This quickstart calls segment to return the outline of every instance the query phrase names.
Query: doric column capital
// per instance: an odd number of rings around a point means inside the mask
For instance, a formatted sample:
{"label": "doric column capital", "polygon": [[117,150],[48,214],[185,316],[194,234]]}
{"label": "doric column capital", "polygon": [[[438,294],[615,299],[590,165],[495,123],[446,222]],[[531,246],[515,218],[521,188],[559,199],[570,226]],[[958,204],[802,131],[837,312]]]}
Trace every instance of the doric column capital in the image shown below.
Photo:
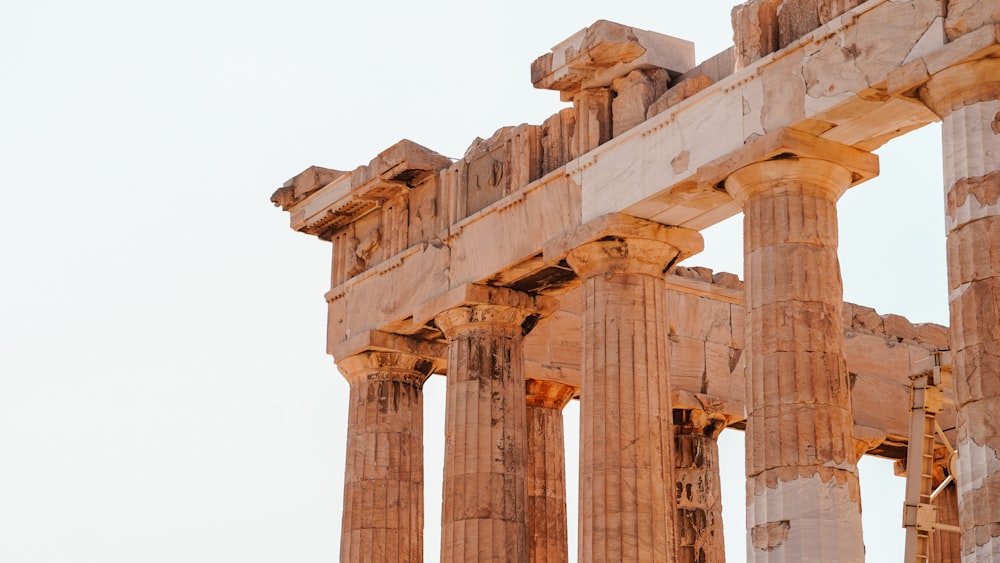
{"label": "doric column capital", "polygon": [[[943,119],[950,115],[955,110],[981,102],[1000,99],[1000,59],[992,58],[985,58],[964,63],[945,69],[931,77],[918,91],[919,97],[933,112]],[[994,122],[994,131],[1000,129],[1000,118]]]}
{"label": "doric column capital", "polygon": [[434,359],[423,356],[400,351],[368,350],[350,356],[337,361],[337,366],[348,381],[352,384],[361,380],[376,381],[397,381],[411,384],[420,389],[426,380],[436,369],[436,363]]}
{"label": "doric column capital", "polygon": [[588,242],[570,251],[566,258],[567,262],[577,275],[585,280],[603,274],[632,273],[659,277],[663,277],[667,269],[676,263],[681,254],[681,250],[670,244],[661,241],[636,238],[607,237],[607,239]]}
{"label": "doric column capital", "polygon": [[562,410],[565,406],[573,398],[578,388],[558,382],[528,379],[525,383],[527,403],[528,407],[538,407],[558,410]]}
{"label": "doric column capital", "polygon": [[613,213],[598,217],[580,226],[570,233],[547,242],[544,248],[544,255],[550,259],[564,258],[579,277],[586,279],[604,273],[642,273],[662,277],[665,269],[703,250],[703,238],[698,231],[682,227],[670,226],[620,213]]}
{"label": "doric column capital", "polygon": [[333,351],[338,368],[346,379],[353,384],[362,380],[382,380],[410,382],[419,388],[430,374],[442,372],[445,362],[445,353],[443,344],[380,331],[369,331],[356,336]]}
{"label": "doric column capital", "polygon": [[[727,427],[745,420],[745,405],[741,402],[679,389],[675,389],[671,395],[671,404],[675,414],[675,424],[682,424],[689,425],[692,430],[700,432],[710,426],[717,427],[719,432]],[[687,418],[679,420],[676,415],[677,411],[690,411],[691,415],[683,415]]]}
{"label": "doric column capital", "polygon": [[676,434],[697,435],[716,439],[727,426],[727,418],[723,415],[710,413],[700,409],[680,408],[675,408],[673,412],[673,419]]}
{"label": "doric column capital", "polygon": [[557,307],[558,302],[553,298],[528,294],[504,288],[481,286],[471,286],[477,289],[467,291],[465,300],[438,313],[434,318],[436,326],[450,339],[461,333],[483,329],[487,329],[492,332],[505,331],[522,336],[528,333],[537,323],[539,319],[552,313]]}
{"label": "doric column capital", "polygon": [[518,332],[522,334],[528,332],[525,326],[534,313],[532,309],[496,304],[475,304],[462,306],[446,310],[435,317],[435,322],[438,327],[449,339],[460,333],[483,328],[488,328],[492,331],[500,330]]}
{"label": "doric column capital", "polygon": [[775,195],[788,191],[815,195],[835,202],[852,184],[853,178],[851,170],[833,161],[815,158],[789,157],[756,162],[743,167],[731,174],[725,182],[726,191],[745,208],[747,202],[758,197]]}

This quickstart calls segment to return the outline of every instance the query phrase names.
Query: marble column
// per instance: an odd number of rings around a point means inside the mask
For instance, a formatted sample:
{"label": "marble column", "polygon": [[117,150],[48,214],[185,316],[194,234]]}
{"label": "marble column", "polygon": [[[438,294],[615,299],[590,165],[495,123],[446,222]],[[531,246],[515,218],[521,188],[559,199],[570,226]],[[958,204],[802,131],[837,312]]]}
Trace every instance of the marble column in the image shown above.
{"label": "marble column", "polygon": [[[929,544],[928,563],[961,563],[961,543],[960,534],[952,531],[936,530],[929,533]],[[932,504],[936,509],[936,522],[954,526],[959,526],[957,486],[953,482],[944,489],[932,500]]]}
{"label": "marble column", "polygon": [[724,563],[725,559],[719,462],[718,436],[726,426],[724,420],[710,417],[704,410],[675,409],[673,413],[674,425],[674,477],[676,481],[677,507],[677,563]]}
{"label": "marble column", "polygon": [[936,74],[920,90],[920,97],[942,120],[944,162],[951,348],[954,360],[954,379],[958,405],[957,479],[963,560],[981,562],[1000,562],[1000,426],[995,423],[1000,407],[1000,200],[1000,59],[984,59],[964,63]]}
{"label": "marble column", "polygon": [[500,288],[491,288],[491,301],[454,307],[436,315],[435,322],[448,339],[445,458],[442,515],[442,562],[476,561],[522,563],[529,560],[528,507],[528,441],[522,339],[536,320],[536,300],[543,299]]}
{"label": "marble column", "polygon": [[747,432],[746,439],[748,562],[864,562],[861,511],[849,381],[844,356],[842,313],[842,285],[837,254],[838,234],[836,202],[852,182],[852,171],[828,159],[787,157],[747,165],[731,175],[724,185],[744,210],[745,339]]}
{"label": "marble column", "polygon": [[564,563],[568,561],[568,541],[567,522],[563,409],[576,392],[574,387],[556,382],[528,380],[526,385],[528,449],[528,499],[530,550],[530,561],[534,563]]}
{"label": "marble column", "polygon": [[673,425],[670,392],[665,271],[682,253],[668,241],[609,236],[579,245],[567,255],[567,262],[583,281],[584,301],[581,383],[579,535],[579,561],[675,561],[674,532],[676,513],[673,471]]}
{"label": "marble column", "polygon": [[338,366],[350,384],[348,436],[344,492],[344,506],[340,558],[342,562],[382,561],[423,562],[423,431],[422,386],[434,368],[433,361],[420,356],[399,352],[367,351],[339,360]]}

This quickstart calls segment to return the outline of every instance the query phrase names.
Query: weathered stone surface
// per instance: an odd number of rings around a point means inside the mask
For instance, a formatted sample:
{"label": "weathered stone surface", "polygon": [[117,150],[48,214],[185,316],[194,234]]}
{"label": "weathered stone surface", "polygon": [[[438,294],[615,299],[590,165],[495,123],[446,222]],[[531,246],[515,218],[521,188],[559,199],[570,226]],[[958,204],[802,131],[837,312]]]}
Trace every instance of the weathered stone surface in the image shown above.
{"label": "weathered stone surface", "polygon": [[802,37],[811,33],[822,25],[831,21],[845,12],[861,4],[865,0],[782,0],[776,14],[778,25],[778,44],[780,48],[784,48]]}
{"label": "weathered stone surface", "polygon": [[615,94],[612,104],[613,137],[616,137],[647,119],[647,111],[653,103],[666,91],[670,81],[669,73],[662,69],[634,70],[624,77],[614,80],[612,84],[612,90]]}
{"label": "weathered stone surface", "polygon": [[528,327],[525,322],[539,311],[531,297],[508,291],[490,292],[491,299],[446,310],[436,317],[436,323],[448,339],[448,383],[446,403],[446,433],[442,520],[442,561],[466,561],[473,559],[508,561],[528,561],[530,550],[528,515],[528,438],[522,341]]}
{"label": "weathered stone surface", "polygon": [[488,140],[477,139],[468,149],[462,161],[452,167],[458,171],[459,185],[455,191],[457,212],[455,219],[460,220],[492,204],[541,176],[541,147],[539,141],[540,127],[523,125],[499,130]]}
{"label": "weathered stone surface", "polygon": [[730,47],[707,59],[690,70],[680,75],[675,82],[680,83],[686,80],[702,76],[706,77],[714,83],[720,81],[734,73],[736,69],[736,51],[735,47]]}
{"label": "weathered stone surface", "polygon": [[736,56],[736,68],[742,68],[779,49],[779,32],[777,12],[783,0],[750,0],[734,7],[731,14]]}
{"label": "weathered stone surface", "polygon": [[568,385],[529,379],[526,384],[528,424],[528,506],[530,561],[534,563],[563,563],[568,561],[568,536],[566,502],[565,450],[562,410],[575,393],[576,388]]}
{"label": "weathered stone surface", "polygon": [[290,179],[272,195],[271,200],[274,205],[288,211],[298,203],[319,189],[347,173],[342,171],[324,168],[316,166],[312,166]]}
{"label": "weathered stone surface", "polygon": [[612,123],[612,91],[608,88],[584,89],[576,94],[573,100],[576,118],[576,128],[574,132],[571,154],[574,158],[589,152],[611,139],[613,134]]}
{"label": "weathered stone surface", "polygon": [[670,378],[666,320],[668,315],[662,274],[677,252],[672,246],[652,241],[592,241],[570,252],[568,262],[583,279],[586,306],[583,319],[581,404],[579,560],[584,561],[673,561],[677,509],[673,492],[673,429],[670,402]]}
{"label": "weathered stone surface", "polygon": [[702,410],[674,409],[674,476],[676,480],[677,507],[677,563],[725,563],[725,548],[722,521],[721,486],[719,470],[719,455],[717,439],[727,422],[724,417],[714,417]]}
{"label": "weathered stone surface", "polygon": [[899,315],[890,314],[883,316],[883,326],[886,334],[902,339],[912,340],[916,338],[916,328],[906,318]]}
{"label": "weathered stone surface", "polygon": [[663,94],[656,99],[648,108],[647,117],[651,117],[681,102],[705,89],[713,83],[711,78],[703,74],[684,79],[679,81]]}
{"label": "weathered stone surface", "polygon": [[579,92],[586,89],[610,87],[614,79],[622,77],[634,70],[657,68],[666,70],[674,74],[680,74],[694,67],[694,46],[690,42],[664,35],[603,20],[599,20],[553,47],[551,51],[535,60],[531,67],[531,79],[535,87],[561,91],[563,101],[569,101]]}
{"label": "weathered stone surface", "polygon": [[[947,243],[951,322],[951,347],[954,360],[954,385],[959,405],[958,420],[958,492],[963,558],[981,562],[1000,561],[1000,428],[994,420],[1000,407],[1000,276],[1000,208],[997,204],[1000,184],[1000,136],[992,128],[1000,107],[1000,60],[986,59],[964,63],[935,74],[920,90],[920,97],[942,117],[943,124]],[[949,33],[960,27],[959,21],[969,15],[970,25],[976,25],[996,7],[987,8],[988,3],[949,2]]]}
{"label": "weathered stone surface", "polygon": [[949,40],[954,40],[963,35],[987,25],[1000,23],[1000,7],[993,2],[978,0],[947,0],[945,27]]}
{"label": "weathered stone surface", "polygon": [[[1000,139],[1000,35],[993,3],[970,0],[915,0],[860,3],[852,0],[751,1],[733,11],[735,46],[695,67],[689,43],[602,21],[557,45],[533,66],[533,81],[574,103],[539,126],[504,127],[488,140],[477,140],[458,163],[404,141],[351,172],[312,168],[277,192],[274,201],[291,213],[293,228],[333,242],[328,349],[340,359],[358,354],[359,343],[377,331],[398,332],[432,345],[468,324],[467,352],[448,357],[449,387],[475,380],[501,399],[498,413],[467,384],[463,408],[449,389],[449,421],[463,421],[462,446],[470,453],[494,446],[493,421],[502,420],[501,442],[522,434],[509,401],[525,399],[514,357],[530,350],[535,376],[582,392],[587,478],[581,552],[600,559],[670,559],[671,507],[642,501],[669,498],[670,408],[661,387],[672,370],[673,385],[724,404],[734,418],[748,411],[750,543],[759,560],[857,560],[861,537],[856,525],[859,492],[852,462],[864,450],[898,458],[904,439],[907,376],[927,369],[934,349],[947,347],[944,329],[841,304],[837,273],[835,201],[840,191],[877,174],[877,163],[865,152],[938,118],[944,119],[952,347],[959,402],[960,499],[965,557],[999,561],[997,482],[1000,435],[992,416],[1000,407],[1000,350],[996,244]],[[521,516],[527,509],[520,442],[513,440],[509,468],[449,464],[445,500],[452,558],[525,560],[533,537],[559,537],[558,529],[536,535]],[[649,225],[702,229],[741,211],[746,210],[747,298],[736,296],[740,280],[693,267],[663,279],[663,273],[696,250],[675,245],[666,260],[650,259],[650,250],[667,241],[636,236],[651,229],[630,224],[625,233],[589,232],[585,227],[612,215],[640,217]],[[720,188],[733,172],[753,165],[775,170],[813,159],[824,162],[761,201],[732,197]],[[525,346],[515,345],[538,321],[538,314],[520,315],[538,292],[571,297],[576,291],[580,314],[557,315]],[[483,310],[466,289],[471,283],[492,299],[514,288],[524,299]],[[708,520],[695,515],[677,537],[692,558]],[[352,502],[366,520],[382,522],[395,506]],[[469,377],[478,360],[495,378]],[[948,407],[940,420],[949,428],[956,414]],[[381,541],[379,524],[362,541]],[[692,318],[664,314],[677,306]],[[587,356],[573,358],[583,340]]]}
{"label": "weathered stone surface", "polygon": [[[961,541],[960,534],[952,531],[934,530],[930,535],[928,560],[935,563],[961,563]],[[957,487],[953,483],[941,491],[932,502],[936,509],[937,522],[952,526],[959,526],[959,521]]]}
{"label": "weathered stone surface", "polygon": [[[864,561],[850,387],[844,357],[841,280],[837,258],[837,200],[852,180],[848,170],[831,162],[811,159],[785,159],[752,164],[735,172],[726,183],[726,188],[744,208],[746,341],[748,526],[751,531],[751,553],[755,561]],[[847,537],[857,538],[849,543],[838,539]]]}
{"label": "weathered stone surface", "polygon": [[573,152],[572,148],[576,124],[575,109],[567,108],[552,116],[543,123],[541,135],[542,168],[541,173],[544,175],[562,166],[572,158]]}
{"label": "weathered stone surface", "polygon": [[781,4],[777,9],[779,48],[784,48],[803,36],[808,34],[820,26],[819,4],[818,0],[782,0]]}
{"label": "weathered stone surface", "polygon": [[342,359],[338,364],[351,385],[348,421],[348,441],[340,560],[347,562],[378,560],[423,562],[423,420],[422,385],[436,365],[434,360],[401,352],[370,351]]}

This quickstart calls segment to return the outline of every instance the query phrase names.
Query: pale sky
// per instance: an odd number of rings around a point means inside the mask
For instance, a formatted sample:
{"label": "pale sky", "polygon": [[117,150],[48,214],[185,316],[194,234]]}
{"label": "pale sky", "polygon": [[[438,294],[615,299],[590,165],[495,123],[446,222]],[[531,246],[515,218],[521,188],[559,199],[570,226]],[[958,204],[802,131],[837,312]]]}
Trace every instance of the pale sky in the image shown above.
{"label": "pale sky", "polygon": [[[5,563],[330,562],[338,559],[348,386],[324,352],[329,245],[288,229],[288,216],[269,204],[271,191],[310,164],[350,171],[404,137],[451,157],[460,157],[476,136],[487,138],[500,126],[539,122],[564,106],[557,93],[532,89],[529,64],[551,46],[600,18],[695,41],[699,62],[731,44],[730,1],[641,3],[577,1],[442,2],[190,1],[169,2],[12,0],[0,5],[0,177],[8,202],[0,210],[0,561]],[[947,323],[939,129],[935,124],[880,149],[882,177],[850,191],[841,201],[841,258],[846,299],[922,322]],[[874,459],[861,464],[868,561],[898,561],[902,552],[901,508],[903,480],[892,476],[891,464]],[[444,379],[434,377],[426,387],[426,559],[437,560],[443,432]],[[743,562],[742,433],[723,434],[728,561]],[[707,251],[685,263],[740,273],[743,265],[739,218],[705,232]],[[567,433],[574,436],[576,404],[567,408]],[[570,497],[575,496],[575,466],[569,467]]]}

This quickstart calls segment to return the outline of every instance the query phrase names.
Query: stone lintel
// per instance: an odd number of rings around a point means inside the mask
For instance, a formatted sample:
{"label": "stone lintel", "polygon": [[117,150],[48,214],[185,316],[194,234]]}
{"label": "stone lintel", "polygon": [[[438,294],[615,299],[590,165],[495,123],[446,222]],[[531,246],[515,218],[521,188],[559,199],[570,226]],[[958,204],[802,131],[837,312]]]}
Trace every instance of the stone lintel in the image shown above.
{"label": "stone lintel", "polygon": [[877,155],[790,128],[781,128],[758,138],[733,151],[727,155],[700,168],[697,173],[699,185],[718,186],[735,172],[749,165],[765,161],[788,158],[804,158],[828,161],[839,165],[851,172],[851,187],[876,177],[879,173],[879,163]]}
{"label": "stone lintel", "polygon": [[[877,455],[882,452],[878,449],[888,441],[889,437],[885,431],[875,428],[858,424],[855,421],[853,433],[855,444],[855,451],[859,460],[862,455],[872,452]],[[902,454],[905,460],[905,453]],[[907,439],[903,438],[904,443]]]}
{"label": "stone lintel", "polygon": [[332,233],[376,209],[386,200],[398,195],[406,194],[408,190],[427,177],[451,165],[450,159],[408,140],[402,140],[379,154],[366,166],[360,166],[350,173],[312,167],[289,181],[272,196],[272,201],[290,213],[292,229],[328,240]]}
{"label": "stone lintel", "polygon": [[685,40],[600,19],[590,26],[581,30],[553,47],[550,53],[541,56],[532,63],[531,70],[532,83],[536,88],[560,91],[562,101],[571,101],[576,93],[584,89],[607,87],[611,85],[614,79],[622,77],[637,69],[663,68],[675,76],[694,68],[694,43]]}
{"label": "stone lintel", "polygon": [[705,413],[708,419],[722,422],[725,427],[744,421],[746,416],[743,403],[731,399],[683,390],[674,389],[671,396],[672,408],[676,410],[684,410],[701,411]]}
{"label": "stone lintel", "polygon": [[424,340],[377,330],[372,330],[361,333],[332,348],[330,352],[336,361],[367,352],[399,352],[421,357],[433,362],[434,366],[431,373],[444,373],[447,354],[447,346],[446,342]]}
{"label": "stone lintel", "polygon": [[700,252],[704,247],[704,241],[699,232],[689,229],[669,226],[620,213],[612,213],[597,218],[582,225],[569,234],[549,241],[543,247],[543,256],[546,263],[556,263],[563,259],[574,249],[588,243],[608,238],[648,240],[667,244],[677,249],[680,253],[675,261],[677,263]]}
{"label": "stone lintel", "polygon": [[284,211],[288,211],[312,194],[323,187],[348,173],[348,172],[315,166],[310,166],[292,178],[286,181],[283,186],[274,192],[271,197],[272,203],[277,207],[281,207]]}
{"label": "stone lintel", "polygon": [[493,305],[523,309],[532,311],[535,316],[535,320],[546,317],[554,313],[558,306],[558,301],[550,297],[533,295],[505,288],[476,284],[464,284],[444,293],[417,307],[412,316],[413,324],[417,326],[421,326],[433,320],[442,312],[461,307],[466,307],[480,305]]}
{"label": "stone lintel", "polygon": [[574,395],[574,399],[579,397],[580,374],[578,368],[572,368],[550,365],[547,358],[530,357],[526,355],[524,362],[527,379],[542,382],[548,382],[557,383],[570,386],[575,390]]}
{"label": "stone lintel", "polygon": [[578,387],[561,383],[530,378],[526,378],[525,386],[525,390],[529,406],[547,408],[560,410],[573,398],[578,394]]}
{"label": "stone lintel", "polygon": [[380,153],[365,167],[360,167],[352,173],[352,189],[356,189],[365,184],[374,180],[392,180],[404,183],[412,187],[428,175],[446,168],[452,164],[451,159],[423,146],[408,140],[403,139]]}
{"label": "stone lintel", "polygon": [[950,67],[932,76],[918,91],[921,100],[940,117],[945,118],[954,110],[969,105],[1000,98],[1000,57],[974,60]]}
{"label": "stone lintel", "polygon": [[919,99],[919,89],[929,81],[931,77],[949,68],[980,59],[1000,57],[1000,24],[985,26],[966,34],[926,55],[912,60],[887,74],[887,91],[890,96],[912,100]]}
{"label": "stone lintel", "polygon": [[727,287],[712,283],[696,280],[671,273],[666,276],[666,286],[669,291],[676,291],[682,293],[696,295],[719,301],[723,301],[733,304],[742,305],[743,299],[743,290],[741,289]]}

